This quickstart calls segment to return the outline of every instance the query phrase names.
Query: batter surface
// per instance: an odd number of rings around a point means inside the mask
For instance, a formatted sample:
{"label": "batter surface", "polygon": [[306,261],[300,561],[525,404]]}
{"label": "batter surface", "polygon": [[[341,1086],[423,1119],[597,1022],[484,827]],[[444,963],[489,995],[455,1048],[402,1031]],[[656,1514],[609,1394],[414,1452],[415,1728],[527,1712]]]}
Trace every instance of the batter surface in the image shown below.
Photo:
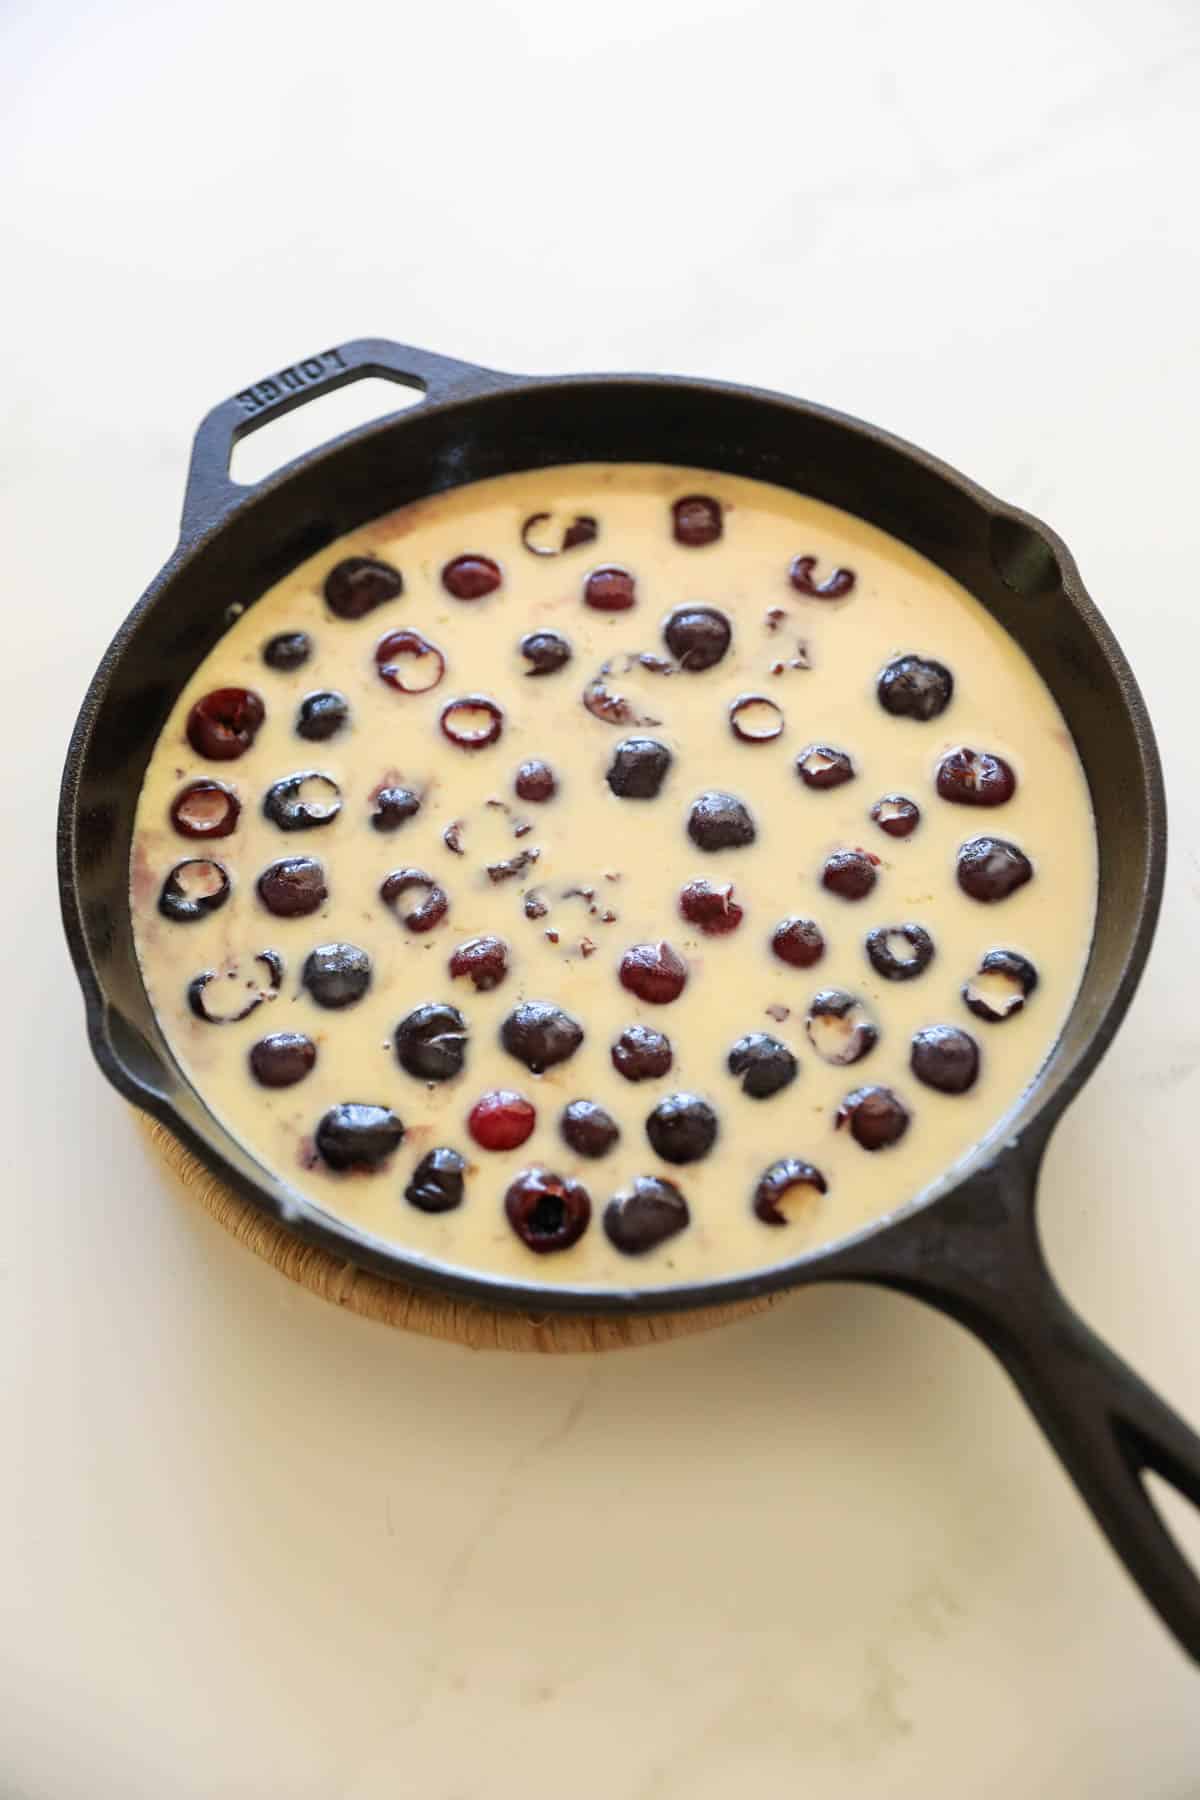
{"label": "batter surface", "polygon": [[435,1262],[534,1281],[653,1287],[752,1269],[840,1236],[917,1195],[999,1125],[1048,1056],[1078,986],[1092,930],[1097,864],[1090,801],[1076,750],[1050,694],[1023,654],[966,590],[894,539],[848,515],[785,490],[708,471],[637,465],[572,465],[463,487],[376,520],[310,559],[238,617],[180,695],[153,754],[138,805],[131,873],[135,936],[145,984],[175,1058],[210,1108],[261,1162],[319,1206]]}

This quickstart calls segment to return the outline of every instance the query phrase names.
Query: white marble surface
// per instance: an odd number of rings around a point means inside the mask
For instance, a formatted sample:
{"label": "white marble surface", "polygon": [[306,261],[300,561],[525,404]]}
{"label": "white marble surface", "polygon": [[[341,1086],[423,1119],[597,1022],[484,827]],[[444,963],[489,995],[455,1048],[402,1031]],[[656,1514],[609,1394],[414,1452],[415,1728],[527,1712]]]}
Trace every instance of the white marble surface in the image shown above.
{"label": "white marble surface", "polygon": [[996,1368],[954,1328],[897,1297],[816,1290],[762,1321],[673,1347],[582,1362],[470,1356],[350,1319],[283,1283],[164,1191],[125,1113],[91,1066],[53,902],[51,824],[60,760],[77,700],[110,632],[171,544],[191,426],[213,399],[328,341],[376,331],[514,368],[667,367],[795,390],[892,425],[1057,523],[1133,659],[1163,736],[1175,833],[1164,921],[1146,984],[1115,1050],[1058,1135],[1045,1173],[1043,1217],[1055,1267],[1076,1303],[1183,1409],[1200,1417],[1197,932],[1200,891],[1196,461],[1200,18],[1187,0],[1014,0],[985,12],[947,0],[819,5],[750,0],[609,0],[601,7],[472,0],[437,8],[219,0],[197,7],[10,3],[0,17],[0,222],[6,247],[0,453],[5,598],[1,712],[11,844],[0,883],[5,969],[4,1235],[0,1252],[0,1792],[9,1800],[518,1800],[724,1800],[730,1792],[923,1800],[1193,1800],[1200,1792],[1197,1678],[1135,1596]]}

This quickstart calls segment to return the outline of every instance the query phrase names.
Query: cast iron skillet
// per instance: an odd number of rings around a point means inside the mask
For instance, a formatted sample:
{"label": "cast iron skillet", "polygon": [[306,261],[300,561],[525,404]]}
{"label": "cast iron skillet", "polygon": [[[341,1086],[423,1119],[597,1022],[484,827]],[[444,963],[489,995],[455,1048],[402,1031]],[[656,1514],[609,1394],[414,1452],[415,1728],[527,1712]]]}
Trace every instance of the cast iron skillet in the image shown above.
{"label": "cast iron skillet", "polygon": [[[624,375],[530,378],[497,373],[381,340],[359,340],[283,369],[213,409],[196,435],[178,548],[116,636],[87,694],[67,756],[58,826],[64,924],[85,997],[91,1043],[101,1068],[123,1096],[162,1120],[213,1172],[301,1237],[370,1270],[498,1305],[582,1313],[654,1311],[720,1303],[816,1280],[858,1280],[901,1289],[949,1313],[985,1341],[1011,1374],[1129,1572],[1184,1647],[1200,1660],[1200,1582],[1151,1505],[1141,1475],[1153,1470],[1200,1506],[1200,1439],[1078,1319],[1055,1285],[1042,1255],[1033,1205],[1039,1164],[1053,1125],[1100,1059],[1128,1005],[1148,952],[1162,891],[1166,830],[1160,767],[1150,724],[1132,675],[1062,543],[1038,521],[1006,506],[936,459],[860,421],[774,394],[703,381]],[[239,609],[332,539],[409,500],[504,472],[584,460],[649,461],[702,466],[781,484],[861,515],[924,554],[971,590],[1023,646],[1052,688],[1080,749],[1094,800],[1100,852],[1099,918],[1081,991],[1054,1052],[1006,1126],[930,1194],[849,1238],[753,1274],[652,1294],[522,1285],[433,1266],[319,1211],[257,1166],[205,1109],[173,1063],[140,981],[132,940],[127,878],[134,808],[147,759],[175,696]],[[422,392],[423,403],[352,432],[289,465],[252,490],[233,484],[227,471],[234,441],[313,396],[371,374]]]}

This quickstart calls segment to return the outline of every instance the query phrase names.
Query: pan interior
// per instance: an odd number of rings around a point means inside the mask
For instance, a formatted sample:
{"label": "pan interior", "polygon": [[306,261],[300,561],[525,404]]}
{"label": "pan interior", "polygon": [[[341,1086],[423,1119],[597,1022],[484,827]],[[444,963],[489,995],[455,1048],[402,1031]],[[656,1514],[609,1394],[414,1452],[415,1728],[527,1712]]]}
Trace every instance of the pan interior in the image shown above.
{"label": "pan interior", "polygon": [[[1016,1104],[1054,1040],[1077,985],[1090,927],[1095,864],[1086,789],[1061,718],[1045,689],[986,611],[922,556],[827,505],[708,470],[603,465],[514,477],[403,508],[318,551],[234,623],[176,700],[144,798],[133,853],[144,966],[176,1059],[242,1144],[258,1151],[278,1181],[377,1243],[457,1269],[569,1287],[656,1289],[751,1273],[840,1238],[925,1189]],[[689,1230],[636,1265],[613,1250],[598,1223],[570,1251],[534,1260],[502,1222],[499,1195],[528,1161],[586,1182],[597,1208],[641,1174],[673,1178],[693,1208]],[[180,1010],[192,964],[253,949],[258,932],[289,961],[287,1026],[307,1018],[322,1046],[318,1075],[282,1096],[264,1095],[247,1082],[244,1056],[262,1021],[214,1029]],[[201,955],[199,933],[163,924],[151,905],[171,863],[186,851],[163,821],[182,776],[227,775],[248,802],[228,855],[236,886]],[[460,1001],[473,1026],[472,1072],[426,1096],[384,1056],[398,1015],[423,999],[461,999],[441,972],[451,944],[487,928],[498,925],[516,950],[509,988]],[[443,846],[444,827],[509,793],[511,762],[545,751],[567,777],[559,809],[598,794],[572,821],[529,839],[546,854],[537,875],[497,889]],[[473,1097],[504,1082],[537,1102],[538,1129],[521,1154],[478,1160],[479,1205],[431,1220],[398,1198],[420,1150],[445,1141],[469,1150],[462,1119]],[[419,628],[448,650],[453,691],[497,693],[509,722],[503,752],[428,755],[444,693],[400,703],[375,674],[371,651],[387,626]],[[583,683],[617,656],[627,696],[674,752],[677,771],[661,807],[615,802],[602,777],[613,746],[627,735],[579,706]],[[395,1105],[413,1139],[386,1177],[352,1181],[298,1165],[325,1108],[351,1098]],[[510,1061],[484,1055],[510,1003],[526,997],[559,1001],[587,1022],[590,1042],[569,1067],[531,1078]],[[267,697],[269,718],[251,756],[225,770],[196,762],[185,741],[187,711],[206,690],[245,681]],[[316,758],[360,809],[326,834],[285,842],[257,810],[264,782]],[[757,816],[771,879],[754,885],[746,856],[705,857],[683,840],[682,811],[692,787],[740,788]],[[675,602],[718,601],[735,623],[735,652],[706,675],[631,669],[630,653],[661,651],[661,620]],[[355,905],[312,922],[267,920],[252,894],[259,865],[297,851],[321,855]],[[387,977],[354,1013],[317,1016],[293,977],[311,943],[354,935]],[[931,790],[934,763],[965,735],[1006,756],[1019,773],[1018,796],[997,813],[947,806]],[[928,723],[885,716],[873,692],[879,666],[907,650],[942,658],[958,672],[957,698],[944,717]],[[957,844],[989,829],[1029,845],[1036,880],[997,907],[964,900],[952,882]],[[647,1148],[643,1119],[657,1100],[678,1091],[701,1093],[720,1118],[720,1153],[676,1171]],[[408,942],[374,899],[379,877],[396,860],[431,869],[455,898],[450,933]],[[960,986],[997,944],[1030,955],[1042,979],[1023,1018],[979,1027],[963,1007]],[[350,555],[375,555],[405,570],[405,600],[352,627],[331,620],[321,594],[329,569]],[[969,1096],[922,1088],[907,1066],[911,1034],[939,1022],[971,1030],[984,1049],[984,1076]],[[390,760],[426,791],[444,780],[453,791],[394,852],[366,831],[362,797]],[[688,993],[671,1007],[642,1006],[614,980],[618,948],[667,935],[694,969]],[[882,1036],[862,1065],[829,1066],[805,1026],[813,995],[825,987],[855,994]],[[767,1030],[798,1057],[801,1075],[784,1095],[748,1099],[724,1067],[726,1041]],[[872,1155],[834,1126],[839,1102],[863,1083],[898,1093],[914,1121],[902,1142]],[[680,922],[673,903],[681,881],[696,875],[735,882],[751,913],[738,935],[707,941]],[[749,1202],[764,1167],[792,1155],[828,1175],[826,1195],[807,1193],[785,1232],[754,1218]],[[938,958],[918,980],[885,981],[862,952],[868,930],[912,920],[931,924]],[[607,1046],[624,1022],[662,1025],[676,1046],[671,1076],[642,1088],[613,1079]],[[622,1121],[623,1145],[600,1165],[569,1155],[557,1132],[560,1107],[583,1095],[601,1098]],[[523,629],[558,622],[577,648],[565,712],[550,682],[531,684],[514,648]],[[568,887],[600,887],[604,863],[621,877],[610,944],[592,912],[533,927],[519,904],[535,888],[557,905]],[[556,519],[599,514],[604,537],[574,561],[532,558],[520,543],[521,521],[548,509]],[[291,721],[302,692],[329,684],[348,694],[358,733],[313,751],[296,743]],[[501,594],[466,610],[439,587],[441,566],[466,548],[494,552],[507,577]],[[823,857],[861,842],[881,856],[878,893],[862,908],[819,888]],[[803,973],[769,956],[765,928],[789,913],[818,917],[829,941],[822,964]],[[672,502],[700,488],[719,499],[727,525],[720,544],[680,549],[669,535]],[[588,570],[612,558],[639,574],[639,602],[628,616],[596,614],[579,599]],[[261,641],[284,628],[306,628],[333,656],[283,683],[262,670]],[[779,703],[788,733],[779,744],[746,746],[729,733],[727,710],[749,688]],[[809,741],[846,743],[857,774],[838,791],[805,788],[794,763]],[[799,592],[787,575],[794,555],[814,554],[819,572],[853,568],[858,588],[842,601]],[[911,843],[890,839],[867,815],[877,797],[912,792],[925,814]],[[594,827],[611,835],[598,862],[586,844]],[[943,918],[931,895],[940,882],[957,910]],[[365,766],[362,740],[391,746]],[[593,960],[578,952],[583,935],[601,943]],[[272,1124],[265,1139],[248,1122],[251,1114]],[[662,845],[678,838],[677,868]]]}

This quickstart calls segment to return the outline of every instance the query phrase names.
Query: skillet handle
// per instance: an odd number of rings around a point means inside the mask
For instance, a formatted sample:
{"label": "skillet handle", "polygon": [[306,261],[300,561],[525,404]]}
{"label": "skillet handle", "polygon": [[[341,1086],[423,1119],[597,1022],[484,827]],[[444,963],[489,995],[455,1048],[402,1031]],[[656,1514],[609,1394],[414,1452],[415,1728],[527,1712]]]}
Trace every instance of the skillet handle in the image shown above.
{"label": "skillet handle", "polygon": [[234,444],[241,438],[318,396],[367,377],[380,377],[421,392],[433,402],[503,386],[507,378],[497,372],[384,339],[365,337],[325,350],[273,372],[214,407],[203,420],[195,436],[184,498],[181,536],[190,540],[215,527],[251,490],[231,480],[228,468]]}
{"label": "skillet handle", "polygon": [[1153,1471],[1200,1509],[1200,1438],[1075,1312],[1058,1288],[1046,1264],[1036,1229],[1033,1200],[1043,1144],[1012,1149],[946,1201],[932,1205],[927,1223],[918,1214],[899,1229],[890,1268],[863,1269],[864,1278],[906,1291],[956,1318],[986,1344],[1009,1373],[1126,1569],[1182,1647],[1200,1662],[1200,1577],[1167,1529],[1141,1477]]}

